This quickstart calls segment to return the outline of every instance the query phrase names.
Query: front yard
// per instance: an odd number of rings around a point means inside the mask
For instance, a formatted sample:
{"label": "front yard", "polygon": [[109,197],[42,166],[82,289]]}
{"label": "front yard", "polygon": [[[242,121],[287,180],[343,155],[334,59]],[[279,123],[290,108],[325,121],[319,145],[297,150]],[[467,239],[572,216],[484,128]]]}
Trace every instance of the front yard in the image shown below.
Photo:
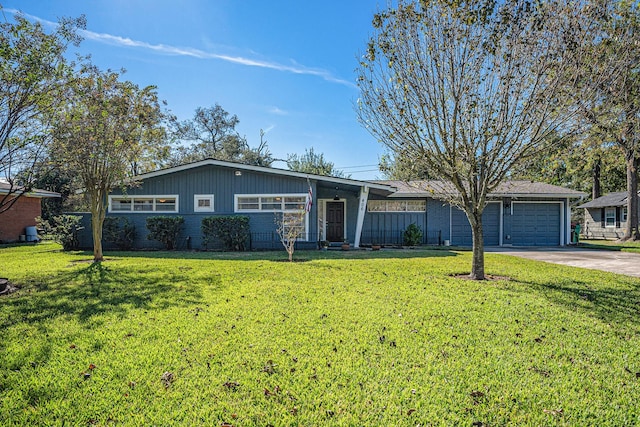
{"label": "front yard", "polygon": [[56,244],[0,248],[0,276],[8,277],[22,289],[0,299],[0,425],[189,425],[232,426],[335,425],[401,426],[428,425],[496,426],[587,425],[611,426],[640,425],[640,281],[632,278],[524,260],[487,253],[487,273],[504,279],[478,283],[453,277],[470,268],[470,253],[439,250],[360,252],[296,252],[307,262],[283,263],[284,252],[231,254],[162,252],[107,253],[108,260],[100,265],[87,264],[88,253],[62,253]]}

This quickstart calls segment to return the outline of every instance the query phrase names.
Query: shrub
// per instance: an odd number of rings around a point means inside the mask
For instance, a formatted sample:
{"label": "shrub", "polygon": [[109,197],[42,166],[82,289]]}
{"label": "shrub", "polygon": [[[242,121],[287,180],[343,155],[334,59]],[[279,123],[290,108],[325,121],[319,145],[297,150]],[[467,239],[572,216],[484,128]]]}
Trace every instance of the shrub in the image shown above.
{"label": "shrub", "polygon": [[210,242],[217,239],[221,241],[225,250],[234,251],[242,251],[246,250],[246,244],[249,238],[250,231],[249,222],[249,217],[245,216],[212,216],[203,218],[201,228],[203,235],[203,244],[206,248]]}
{"label": "shrub", "polygon": [[403,234],[403,241],[405,246],[416,246],[422,244],[423,234],[421,228],[414,223],[411,223],[405,230]]}
{"label": "shrub", "polygon": [[79,243],[78,232],[84,228],[81,224],[83,216],[69,215],[60,215],[58,216],[54,216],[50,221],[42,220],[41,218],[37,218],[38,226],[43,230],[44,234],[54,239],[54,240],[62,245],[64,251],[79,250]]}
{"label": "shrub", "polygon": [[155,216],[146,218],[146,227],[150,232],[147,237],[148,240],[156,240],[162,243],[167,250],[171,250],[176,249],[178,237],[184,223],[184,218],[180,216]]}
{"label": "shrub", "polygon": [[136,230],[134,225],[127,218],[105,217],[103,225],[103,239],[107,242],[115,244],[118,249],[123,250],[130,250],[133,246],[136,236]]}

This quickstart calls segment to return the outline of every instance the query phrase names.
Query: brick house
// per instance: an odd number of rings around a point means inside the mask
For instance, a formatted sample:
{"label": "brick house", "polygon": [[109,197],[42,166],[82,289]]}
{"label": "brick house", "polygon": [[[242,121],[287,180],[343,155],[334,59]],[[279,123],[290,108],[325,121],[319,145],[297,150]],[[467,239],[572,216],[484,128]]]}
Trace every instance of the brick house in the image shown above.
{"label": "brick house", "polygon": [[0,242],[10,242],[19,241],[21,235],[26,235],[26,227],[36,226],[36,222],[35,218],[41,215],[41,199],[60,197],[59,193],[38,189],[34,189],[29,192],[25,193],[19,188],[13,187],[8,183],[0,181],[0,201],[3,201],[3,205],[18,196],[18,199],[5,211],[0,213]]}

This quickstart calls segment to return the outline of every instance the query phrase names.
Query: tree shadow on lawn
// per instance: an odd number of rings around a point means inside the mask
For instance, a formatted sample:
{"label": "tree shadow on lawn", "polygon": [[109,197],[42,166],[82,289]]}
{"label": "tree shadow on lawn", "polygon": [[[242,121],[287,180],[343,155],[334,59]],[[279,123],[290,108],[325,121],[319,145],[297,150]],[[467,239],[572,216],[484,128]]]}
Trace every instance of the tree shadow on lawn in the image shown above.
{"label": "tree shadow on lawn", "polygon": [[554,282],[547,281],[539,282],[517,280],[521,283],[527,284],[532,289],[541,293],[549,300],[555,304],[561,305],[575,311],[582,312],[609,323],[640,325],[640,283],[637,279],[618,276],[608,275],[599,281],[596,279],[591,281],[577,280],[569,278],[560,278]]}
{"label": "tree shadow on lawn", "polygon": [[[132,258],[167,259],[203,260],[250,261],[279,261],[288,257],[287,253],[283,250],[279,251],[256,251],[234,252],[202,251],[147,251],[141,250],[139,251],[121,251],[105,252],[105,257]],[[444,257],[453,257],[461,255],[453,250],[446,249],[428,248],[404,249],[386,248],[379,251],[363,250],[351,250],[347,251],[335,250],[324,251],[318,250],[295,250],[294,259],[303,259],[307,261],[331,259],[331,260],[350,259],[398,259]],[[87,252],[88,257],[91,254]]]}
{"label": "tree shadow on lawn", "polygon": [[[92,263],[86,267],[45,277],[36,277],[21,291],[11,297],[0,301],[0,329],[22,322],[37,324],[61,316],[76,316],[80,322],[89,322],[92,317],[105,313],[116,313],[124,317],[129,310],[142,308],[161,309],[177,306],[188,306],[203,303],[202,286],[191,285],[185,275],[160,272],[149,266],[122,266],[112,267],[99,263]],[[208,284],[213,288],[221,286],[221,278],[213,275]]]}

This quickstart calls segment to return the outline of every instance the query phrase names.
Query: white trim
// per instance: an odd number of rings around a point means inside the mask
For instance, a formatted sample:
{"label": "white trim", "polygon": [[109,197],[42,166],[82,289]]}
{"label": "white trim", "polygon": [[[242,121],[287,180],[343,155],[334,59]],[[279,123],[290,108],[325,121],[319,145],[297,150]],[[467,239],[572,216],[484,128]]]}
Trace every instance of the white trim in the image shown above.
{"label": "white trim", "polygon": [[[274,193],[270,194],[234,194],[234,212],[239,213],[269,213],[276,212],[293,211],[297,209],[288,209],[288,210],[284,208],[285,198],[290,197],[297,197],[304,198],[304,202],[302,202],[305,206],[308,199],[308,193]],[[257,198],[278,197],[282,198],[281,209],[238,209],[238,199],[241,197],[247,198],[250,197]],[[259,199],[258,204],[261,205],[261,201]]]}
{"label": "white trim", "polygon": [[[604,216],[605,228],[616,228],[616,207],[606,207]],[[607,213],[611,212],[612,211],[613,213],[613,224],[608,226],[607,221]]]}
{"label": "white trim", "polygon": [[504,214],[504,200],[500,199],[502,200],[497,201],[500,203],[499,228],[499,246],[502,247],[503,245],[504,225],[504,218],[503,220]]}
{"label": "white trim", "polygon": [[[565,212],[564,205],[564,201],[513,201],[513,199],[511,203],[512,209],[512,217],[513,215],[513,205],[517,203],[520,204],[558,204],[560,207],[560,218],[559,216],[560,225],[559,223],[560,229],[559,238],[560,246],[565,246],[565,242],[567,241],[565,234],[565,222],[563,219],[565,218],[564,214]],[[513,221],[512,223],[512,239],[513,237]]]}
{"label": "white trim", "polygon": [[323,215],[324,221],[322,229],[323,240],[327,240],[326,227],[327,218],[326,214],[326,210],[327,202],[343,202],[343,220],[344,224],[343,231],[343,240],[347,238],[347,199],[341,198],[337,200],[330,198],[332,199],[318,199],[318,203],[323,200]]}
{"label": "white trim", "polygon": [[573,243],[571,237],[571,209],[570,200],[568,197],[565,202],[566,209],[565,210],[565,245],[568,245]]}
{"label": "white trim", "polygon": [[[125,195],[108,195],[108,213],[131,213],[138,214],[161,213],[179,213],[179,195],[176,194],[172,195],[141,195],[137,194],[133,195]],[[175,211],[160,211],[156,210],[156,199],[160,199],[163,198],[175,198]],[[149,211],[138,211],[134,210],[134,203],[135,199],[149,199],[153,199],[153,210]],[[131,210],[112,210],[112,203],[113,199],[123,199],[132,201],[131,206]]]}
{"label": "white trim", "polygon": [[226,167],[234,170],[244,170],[283,176],[287,176],[307,179],[307,178],[319,181],[358,186],[359,187],[365,184],[371,188],[387,191],[392,193],[398,190],[394,187],[389,185],[357,180],[324,176],[268,167],[248,165],[232,162],[223,161],[211,159],[205,159],[205,160],[138,175],[134,180],[141,180],[173,173],[187,170],[208,165]]}
{"label": "white trim", "polygon": [[[215,203],[214,205],[215,198],[214,194],[194,194],[194,209],[193,207],[194,212],[215,212]],[[198,200],[210,200],[210,207],[206,207],[202,208],[198,206]]]}
{"label": "white trim", "polygon": [[369,188],[367,186],[363,186],[360,191],[359,200],[359,206],[357,218],[355,235],[354,242],[354,248],[359,248],[363,226],[364,218],[367,211],[367,205],[369,192]]}

